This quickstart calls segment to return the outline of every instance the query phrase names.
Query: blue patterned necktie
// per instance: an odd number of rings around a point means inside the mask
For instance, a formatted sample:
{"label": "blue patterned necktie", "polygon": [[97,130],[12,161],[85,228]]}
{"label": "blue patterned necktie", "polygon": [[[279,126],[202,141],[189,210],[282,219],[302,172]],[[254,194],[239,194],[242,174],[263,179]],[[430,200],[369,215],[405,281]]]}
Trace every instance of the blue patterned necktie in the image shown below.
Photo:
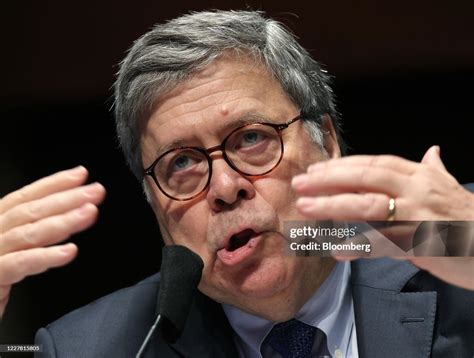
{"label": "blue patterned necktie", "polygon": [[[273,350],[277,352],[284,358],[298,358],[321,357],[331,357],[327,347],[327,339],[325,333],[319,329],[304,323],[295,319],[277,324],[274,326],[263,342],[262,347],[266,344],[270,346]],[[313,345],[315,346],[313,350]],[[312,356],[312,351],[314,352]]]}

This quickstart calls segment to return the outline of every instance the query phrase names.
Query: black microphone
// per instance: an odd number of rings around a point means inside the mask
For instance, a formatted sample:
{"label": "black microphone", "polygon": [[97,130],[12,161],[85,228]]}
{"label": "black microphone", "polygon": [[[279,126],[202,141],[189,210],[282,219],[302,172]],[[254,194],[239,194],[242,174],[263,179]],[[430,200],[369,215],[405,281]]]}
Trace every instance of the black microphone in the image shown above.
{"label": "black microphone", "polygon": [[178,339],[182,332],[198,285],[202,275],[202,270],[204,265],[202,259],[196,254],[184,246],[174,245],[170,246],[165,246],[162,251],[161,275],[159,293],[158,292],[156,311],[157,316],[155,321],[150,329],[135,358],[140,358],[144,352],[157,327],[158,326],[164,340],[169,343],[173,343]]}

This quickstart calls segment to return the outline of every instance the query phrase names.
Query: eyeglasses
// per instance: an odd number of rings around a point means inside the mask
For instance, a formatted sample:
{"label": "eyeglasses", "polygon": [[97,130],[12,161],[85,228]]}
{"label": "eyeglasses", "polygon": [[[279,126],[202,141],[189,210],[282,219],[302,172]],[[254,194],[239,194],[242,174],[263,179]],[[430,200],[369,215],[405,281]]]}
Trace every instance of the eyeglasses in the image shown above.
{"label": "eyeglasses", "polygon": [[207,149],[199,147],[181,147],[172,149],[162,154],[144,171],[145,175],[151,176],[162,193],[173,200],[182,201],[191,200],[207,189],[212,175],[212,162],[210,154],[216,151],[221,151],[224,159],[232,169],[243,175],[251,177],[266,175],[275,169],[283,159],[284,147],[281,132],[293,123],[300,119],[300,115],[283,124],[263,123],[256,123],[244,125],[235,129],[225,138],[221,144]]}

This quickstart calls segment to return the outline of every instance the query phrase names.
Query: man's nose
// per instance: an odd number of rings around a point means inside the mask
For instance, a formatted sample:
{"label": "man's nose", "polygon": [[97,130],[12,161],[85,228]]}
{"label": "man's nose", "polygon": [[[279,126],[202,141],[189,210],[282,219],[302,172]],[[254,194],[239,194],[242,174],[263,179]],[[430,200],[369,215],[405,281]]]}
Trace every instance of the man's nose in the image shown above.
{"label": "man's nose", "polygon": [[240,200],[251,199],[255,194],[255,189],[252,182],[232,168],[222,157],[212,159],[212,173],[207,194],[207,199],[210,206],[216,212],[230,208]]}

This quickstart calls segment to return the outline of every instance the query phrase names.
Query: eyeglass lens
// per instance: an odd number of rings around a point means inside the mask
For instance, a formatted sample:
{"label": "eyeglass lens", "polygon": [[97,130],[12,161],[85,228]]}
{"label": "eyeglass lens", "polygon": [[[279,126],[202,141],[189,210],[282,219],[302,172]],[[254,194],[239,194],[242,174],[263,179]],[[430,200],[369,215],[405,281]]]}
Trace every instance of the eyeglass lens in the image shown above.
{"label": "eyeglass lens", "polygon": [[[225,141],[224,155],[233,167],[243,174],[252,175],[259,175],[269,172],[278,164],[282,153],[281,140],[277,130],[273,127],[261,124],[253,124],[244,127],[232,133]],[[208,158],[202,151],[192,148],[185,148],[173,150],[161,158],[155,167],[155,175],[162,189],[170,196],[177,198],[185,198],[190,197],[204,190],[208,182],[210,170]]]}

